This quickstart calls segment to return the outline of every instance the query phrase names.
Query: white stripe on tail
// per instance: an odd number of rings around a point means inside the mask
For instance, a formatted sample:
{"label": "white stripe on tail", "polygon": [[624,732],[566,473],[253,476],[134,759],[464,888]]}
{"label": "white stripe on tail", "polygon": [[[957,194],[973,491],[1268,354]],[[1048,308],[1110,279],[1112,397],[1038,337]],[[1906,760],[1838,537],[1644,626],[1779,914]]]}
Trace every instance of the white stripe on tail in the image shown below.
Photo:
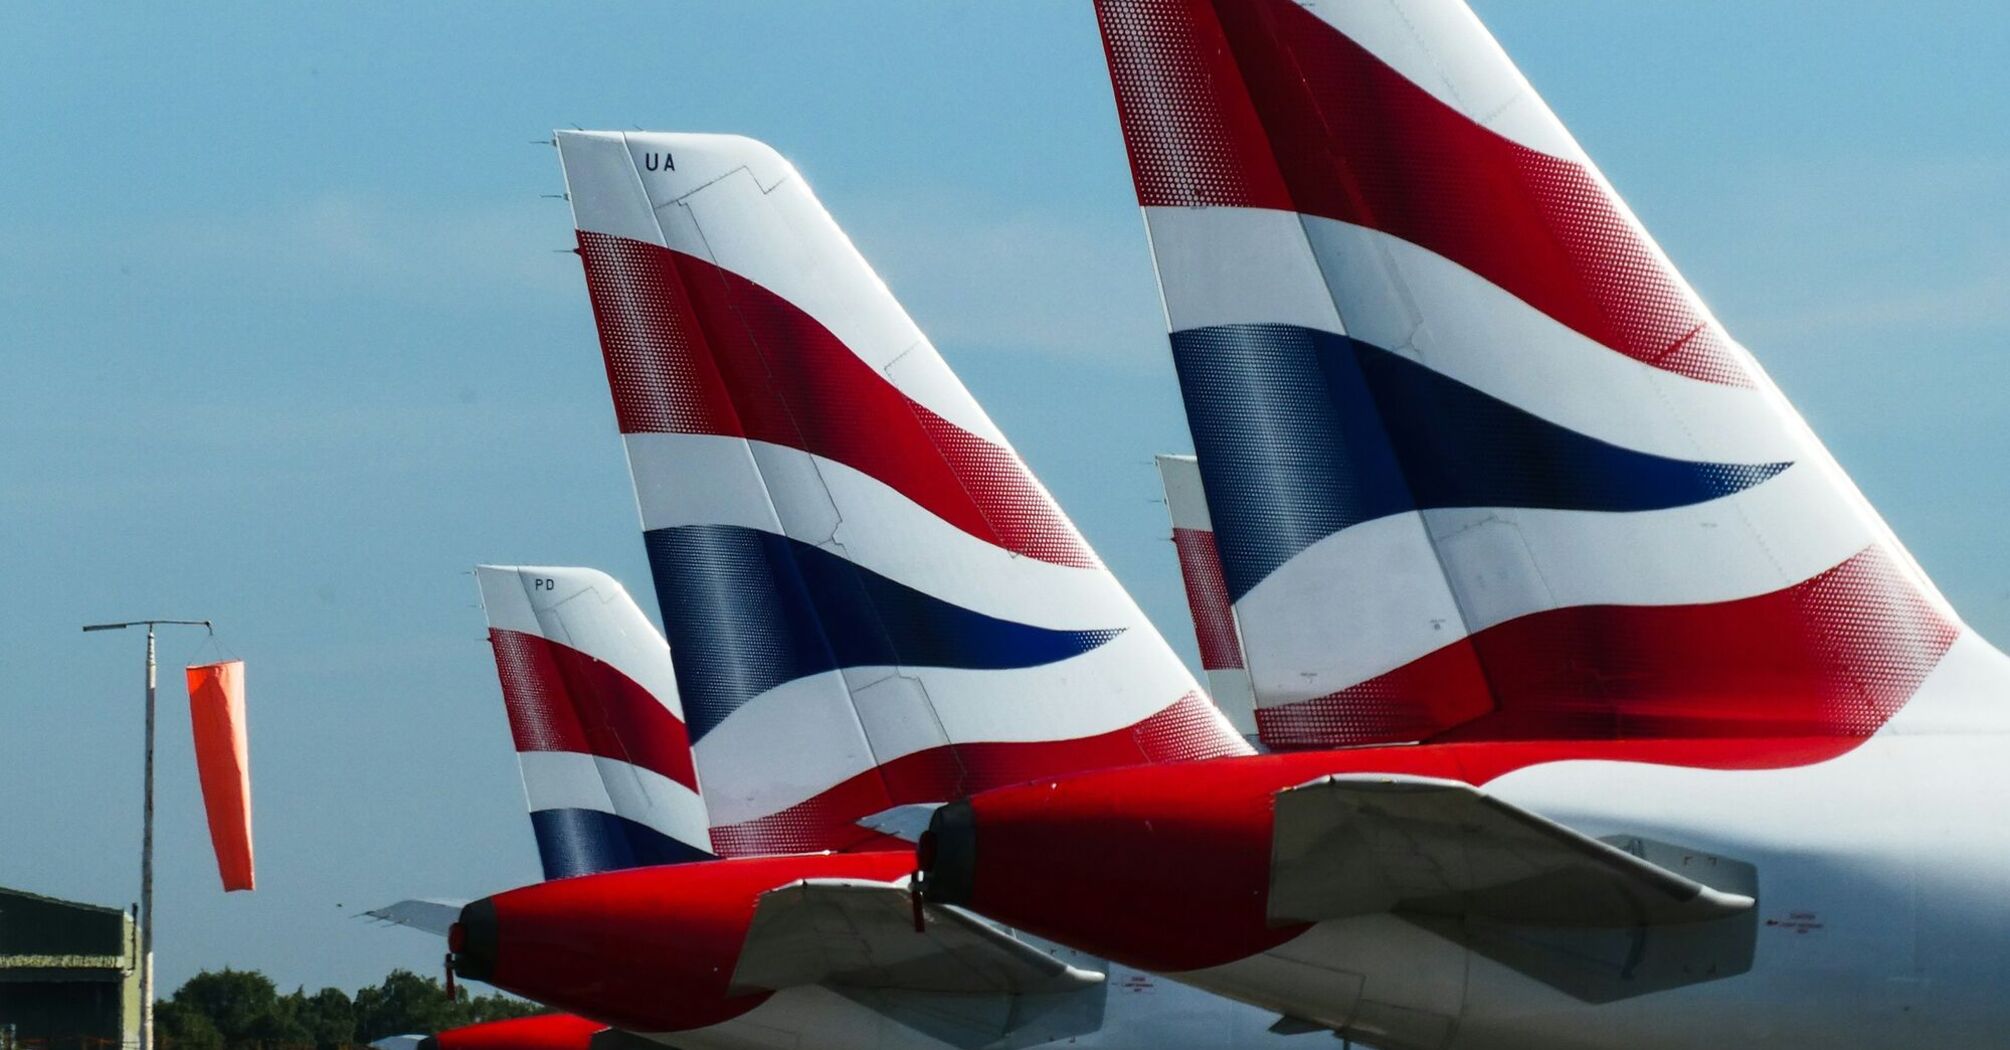
{"label": "white stripe on tail", "polygon": [[700,792],[667,644],[621,585],[602,572],[583,568],[478,566],[476,573],[540,855],[547,879],[709,856],[709,822]]}
{"label": "white stripe on tail", "polygon": [[1958,619],[1755,362],[1724,331],[1466,6],[1450,0],[1101,0],[1096,5],[1138,196],[1145,213],[1209,510],[1252,678],[1261,739],[1278,748],[1425,740],[1815,737],[1849,742],[1873,733],[1904,705],[1962,632]]}
{"label": "white stripe on tail", "polygon": [[715,823],[712,840],[724,854],[854,847],[879,840],[856,821],[897,805],[943,801],[998,784],[1084,768],[1240,753],[1248,747],[1209,705],[1187,671],[786,161],[763,144],[733,136],[608,132],[556,133],[618,423],[627,446],[654,582]]}

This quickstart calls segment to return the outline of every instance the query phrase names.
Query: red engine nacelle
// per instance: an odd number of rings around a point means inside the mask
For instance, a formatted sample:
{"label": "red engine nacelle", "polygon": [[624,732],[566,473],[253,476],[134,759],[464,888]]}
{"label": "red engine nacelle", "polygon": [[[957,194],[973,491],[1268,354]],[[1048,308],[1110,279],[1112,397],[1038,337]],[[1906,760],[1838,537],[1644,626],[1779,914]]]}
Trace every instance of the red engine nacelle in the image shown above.
{"label": "red engine nacelle", "polygon": [[648,1032],[689,1030],[726,1021],[756,1007],[769,993],[729,995],[727,991],[760,896],[765,892],[809,877],[897,880],[912,870],[912,855],[903,851],[854,854],[818,854],[724,860],[618,871],[533,884],[473,902],[464,908],[454,935],[456,973],[620,1028]]}
{"label": "red engine nacelle", "polygon": [[555,1013],[471,1025],[443,1031],[420,1042],[420,1050],[588,1050],[592,1035],[608,1027],[601,1023],[569,1014]]}

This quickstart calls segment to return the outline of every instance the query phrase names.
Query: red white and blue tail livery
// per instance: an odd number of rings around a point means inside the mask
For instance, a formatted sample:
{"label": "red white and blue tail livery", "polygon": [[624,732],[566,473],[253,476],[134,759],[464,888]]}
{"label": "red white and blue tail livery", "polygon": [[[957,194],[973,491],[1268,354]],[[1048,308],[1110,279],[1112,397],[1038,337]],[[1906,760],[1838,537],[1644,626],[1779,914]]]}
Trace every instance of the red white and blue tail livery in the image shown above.
{"label": "red white and blue tail livery", "polygon": [[1173,540],[1197,642],[1199,657],[1214,704],[1244,737],[1256,737],[1253,706],[1254,698],[1233,608],[1231,604],[1196,457],[1163,453],[1155,457],[1167,503]]}
{"label": "red white and blue tail livery", "polygon": [[2010,788],[2010,660],[1964,626],[1764,373],[1717,323],[1466,6],[1457,0],[1097,0],[1118,110],[1155,257],[1222,571],[1254,684],[1257,726],[1272,755],[1044,778],[941,807],[921,850],[926,898],[1393,1050],[1680,1050],[1765,1046],[1898,1050],[1997,1044],[2010,1024],[2010,830],[1992,809]]}
{"label": "red white and blue tail livery", "polygon": [[981,788],[1059,771],[1240,753],[1247,747],[1206,701],[1196,683],[787,162],[765,145],[737,136],[627,132],[559,132],[557,137],[618,423],[625,441],[656,588],[713,820],[712,841],[723,855],[860,846],[884,838],[852,822],[900,805],[943,801]]}
{"label": "red white and blue tail livery", "polygon": [[[666,643],[618,582],[584,568],[480,566],[476,569],[537,840],[549,881],[461,906],[415,900],[372,913],[382,919],[448,934],[454,970],[574,1012],[441,1032],[438,1048],[509,1046],[588,1050],[596,1039],[648,1039],[698,1050],[796,1046],[811,1037],[830,1047],[887,1050],[1070,1043],[1081,1046],[1266,1046],[1282,1043],[1263,1011],[1054,948],[1030,945],[970,918],[927,910],[927,937],[915,933],[909,893],[899,882],[913,863],[906,849],[712,859],[700,847],[708,822],[689,806],[696,783]],[[715,777],[730,788],[762,770],[726,766]],[[834,832],[852,833],[857,824],[841,820]]]}
{"label": "red white and blue tail livery", "polygon": [[621,585],[602,572],[584,568],[481,566],[476,571],[499,679],[546,879],[710,857],[709,829],[666,642]]}
{"label": "red white and blue tail livery", "polygon": [[[1424,739],[1723,735],[1864,736],[1891,718],[1961,633],[1955,616],[1744,348],[1732,341],[1472,13],[1458,2],[1104,0],[1097,5],[1121,122],[1162,285],[1175,358],[1267,744],[1288,749]],[[1756,709],[1743,699],[1758,690],[1780,699]]]}

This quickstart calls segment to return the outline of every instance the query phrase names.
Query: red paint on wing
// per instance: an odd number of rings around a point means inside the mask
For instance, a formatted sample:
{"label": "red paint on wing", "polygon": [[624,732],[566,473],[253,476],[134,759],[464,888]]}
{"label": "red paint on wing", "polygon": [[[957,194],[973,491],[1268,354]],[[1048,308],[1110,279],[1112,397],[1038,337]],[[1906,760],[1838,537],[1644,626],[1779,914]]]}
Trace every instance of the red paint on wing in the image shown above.
{"label": "red paint on wing", "polygon": [[965,431],[907,396],[808,313],[753,281],[691,256],[631,239],[579,230],[579,243],[621,432],[681,433],[742,437],[796,449],[848,465],[892,487],[953,526],[1004,549],[1056,564],[1094,568],[1095,556],[1011,450]]}
{"label": "red paint on wing", "polygon": [[1218,712],[1200,695],[1190,693],[1165,709],[1136,724],[1101,734],[1064,740],[1020,742],[978,742],[932,748],[897,758],[850,778],[787,810],[755,820],[711,829],[714,851],[725,857],[784,852],[874,849],[891,845],[889,838],[856,825],[858,820],[896,805],[939,802],[1033,779],[1136,764],[1176,763],[1246,753],[1246,744],[1221,722]]}
{"label": "red paint on wing", "polygon": [[1367,227],[1411,242],[1467,268],[1559,322],[1620,353],[1682,376],[1715,383],[1749,386],[1752,380],[1722,329],[1706,316],[1596,175],[1585,164],[1531,150],[1474,122],[1427,92],[1293,0],[1099,0],[1098,9],[1115,92],[1141,205],[1222,205],[1293,210]]}
{"label": "red paint on wing", "polygon": [[697,780],[686,726],[654,695],[612,665],[563,644],[523,632],[491,628],[490,636],[516,751],[574,752],[614,759],[647,769],[697,791]]}

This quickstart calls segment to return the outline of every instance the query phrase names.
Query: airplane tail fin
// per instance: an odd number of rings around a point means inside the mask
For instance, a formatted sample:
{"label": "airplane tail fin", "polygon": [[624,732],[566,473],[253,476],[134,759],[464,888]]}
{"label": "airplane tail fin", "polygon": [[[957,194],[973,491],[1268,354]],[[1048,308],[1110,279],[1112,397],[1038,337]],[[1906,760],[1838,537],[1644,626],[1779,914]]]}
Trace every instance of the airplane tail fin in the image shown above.
{"label": "airplane tail fin", "polygon": [[1216,539],[1196,457],[1162,453],[1155,458],[1166,497],[1173,538],[1203,670],[1215,705],[1238,731],[1250,739],[1256,736],[1253,689],[1244,660],[1238,625],[1223,576]]}
{"label": "airplane tail fin", "polygon": [[640,866],[681,862],[709,857],[708,824],[666,642],[618,582],[601,572],[580,568],[483,566],[475,569],[544,873],[548,879]]}
{"label": "airplane tail fin", "polygon": [[556,134],[619,427],[626,447],[655,584],[722,853],[851,847],[877,838],[855,821],[898,805],[942,801],[988,786],[1073,769],[1234,753],[1247,747],[1201,696],[1196,683],[792,168],[765,144],[725,135],[562,131]]}
{"label": "airplane tail fin", "polygon": [[1280,748],[1453,738],[1868,735],[1904,705],[1963,634],[1959,620],[1745,349],[1733,342],[1465,4],[1433,0],[1098,0],[1097,10],[1138,198],[1143,205],[1224,574],[1252,674],[1262,740]]}

